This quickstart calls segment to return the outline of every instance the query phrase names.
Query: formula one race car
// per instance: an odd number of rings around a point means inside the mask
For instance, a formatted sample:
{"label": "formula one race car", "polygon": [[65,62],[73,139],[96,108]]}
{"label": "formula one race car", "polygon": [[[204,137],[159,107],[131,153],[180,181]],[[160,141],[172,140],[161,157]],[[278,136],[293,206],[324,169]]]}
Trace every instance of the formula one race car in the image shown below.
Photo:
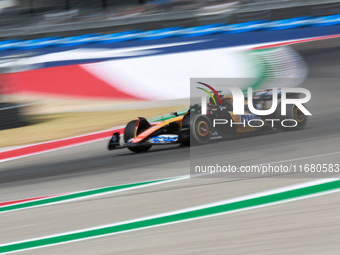
{"label": "formula one race car", "polygon": [[[307,120],[307,116],[295,105],[286,104],[286,116],[281,116],[281,104],[280,100],[277,108],[275,112],[269,116],[264,117],[255,115],[250,112],[245,103],[245,113],[241,115],[234,114],[230,100],[230,96],[225,96],[219,95],[222,99],[219,105],[214,104],[215,100],[211,99],[206,108],[207,115],[201,115],[201,105],[198,104],[192,105],[184,115],[180,116],[175,112],[170,114],[175,117],[156,124],[152,126],[144,117],[139,117],[135,120],[130,121],[126,127],[123,135],[124,141],[120,141],[121,138],[119,133],[114,133],[109,142],[108,149],[111,150],[123,148],[127,148],[131,151],[139,153],[148,151],[153,145],[176,144],[188,145],[193,144],[203,144],[207,143],[213,139],[222,139],[226,137],[234,136],[238,137],[256,133],[260,131],[271,130],[297,130],[302,129],[306,126]],[[268,90],[261,92],[253,93],[253,105],[258,109],[266,109],[271,104],[272,98],[272,92]],[[288,98],[300,97],[297,93],[286,94]]]}

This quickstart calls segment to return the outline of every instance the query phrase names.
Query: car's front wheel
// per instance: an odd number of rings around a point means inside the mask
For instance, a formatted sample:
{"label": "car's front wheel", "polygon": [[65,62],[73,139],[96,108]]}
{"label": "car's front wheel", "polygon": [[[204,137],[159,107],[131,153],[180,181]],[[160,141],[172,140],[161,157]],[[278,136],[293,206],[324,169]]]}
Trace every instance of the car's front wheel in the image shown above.
{"label": "car's front wheel", "polygon": [[[134,121],[130,121],[127,125],[124,132],[124,141],[127,142],[132,138],[134,138],[140,133],[145,130],[139,128],[138,123],[139,123],[138,120],[132,120]],[[145,152],[149,150],[152,146],[153,145],[141,145],[143,146],[129,147],[128,148],[129,150],[136,153]]]}

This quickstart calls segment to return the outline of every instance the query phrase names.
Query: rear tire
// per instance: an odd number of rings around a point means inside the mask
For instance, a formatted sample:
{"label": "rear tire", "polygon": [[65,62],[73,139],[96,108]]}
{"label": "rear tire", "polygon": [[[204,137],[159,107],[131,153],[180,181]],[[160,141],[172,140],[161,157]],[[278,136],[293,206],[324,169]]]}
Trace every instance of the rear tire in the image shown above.
{"label": "rear tire", "polygon": [[212,134],[212,127],[210,119],[204,115],[195,115],[192,119],[190,125],[190,136],[191,144],[195,145],[198,144],[205,144],[209,142]]}
{"label": "rear tire", "polygon": [[[130,121],[127,125],[124,132],[124,141],[127,142],[132,138],[134,138],[140,133],[145,130],[140,129],[140,127],[136,127],[138,121],[136,120],[132,120],[134,121]],[[129,150],[136,153],[145,152],[149,150],[152,146],[153,145],[142,145],[144,146],[132,147],[128,147]]]}
{"label": "rear tire", "polygon": [[[280,102],[279,106],[276,111],[277,111],[276,115],[279,120],[280,118],[280,122],[283,120],[288,119],[292,119],[296,121],[297,122],[291,121],[285,121],[284,124],[290,127],[284,127],[281,125],[278,126],[278,128],[284,131],[288,131],[299,130],[304,129],[307,123],[308,119],[308,118],[296,105],[292,105],[292,104],[286,106],[286,114],[285,116],[281,115],[281,104]],[[291,127],[296,124],[297,123],[296,127]]]}

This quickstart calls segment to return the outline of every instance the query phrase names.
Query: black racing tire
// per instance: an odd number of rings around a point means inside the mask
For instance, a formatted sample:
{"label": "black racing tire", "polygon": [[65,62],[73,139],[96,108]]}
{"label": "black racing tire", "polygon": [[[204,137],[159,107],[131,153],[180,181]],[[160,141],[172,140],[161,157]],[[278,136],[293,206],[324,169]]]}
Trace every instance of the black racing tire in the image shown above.
{"label": "black racing tire", "polygon": [[212,132],[212,127],[210,119],[204,115],[199,114],[192,117],[190,125],[190,140],[192,145],[205,144],[209,142],[211,138]]}
{"label": "black racing tire", "polygon": [[[276,111],[276,117],[282,121],[288,119],[292,119],[296,121],[297,122],[291,121],[286,120],[283,124],[290,127],[283,127],[280,122],[280,126],[278,124],[278,128],[284,131],[287,131],[300,130],[305,128],[307,124],[308,118],[299,108],[295,105],[290,104],[286,106],[286,114],[285,116],[281,115],[281,103],[280,103]],[[293,127],[296,123],[298,124],[294,127]]]}
{"label": "black racing tire", "polygon": [[[134,121],[130,121],[125,128],[124,135],[124,141],[126,142],[130,140],[132,138],[136,137],[136,135],[137,135],[143,131],[139,127],[138,126],[136,131],[136,125],[138,121],[139,120],[132,120]],[[129,150],[136,153],[139,153],[148,151],[152,146],[153,145],[144,145],[142,146],[132,147],[128,147]]]}

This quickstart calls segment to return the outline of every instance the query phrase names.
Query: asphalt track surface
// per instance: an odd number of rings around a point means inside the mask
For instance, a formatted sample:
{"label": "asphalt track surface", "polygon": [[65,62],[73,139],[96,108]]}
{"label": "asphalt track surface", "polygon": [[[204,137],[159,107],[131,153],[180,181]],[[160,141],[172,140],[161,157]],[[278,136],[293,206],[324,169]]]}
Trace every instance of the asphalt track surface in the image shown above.
{"label": "asphalt track surface", "polygon": [[[339,193],[227,215],[126,233],[78,242],[21,252],[23,254],[246,254],[337,254],[340,249],[339,237],[340,233],[340,218]],[[192,178],[151,187],[61,204],[0,214],[0,243],[6,243],[127,220],[180,209],[308,181],[313,179],[303,175],[288,174],[274,178],[199,178]],[[0,170],[0,202],[31,197],[82,190],[189,174],[190,162],[190,148],[176,146],[154,147],[150,152],[142,154],[133,154],[125,150],[110,152],[106,151],[107,140],[84,145],[7,162],[1,163]],[[309,77],[302,86],[311,91],[312,99],[307,106],[313,115],[309,120],[308,127],[302,131],[277,133],[214,143],[200,148],[205,155],[236,166],[249,165],[287,160],[291,163],[339,163],[339,154],[298,160],[293,159],[338,152],[340,141],[339,131],[340,123],[339,107],[340,55],[340,39],[330,39],[321,41],[297,44],[291,47],[300,53],[309,67]]]}

